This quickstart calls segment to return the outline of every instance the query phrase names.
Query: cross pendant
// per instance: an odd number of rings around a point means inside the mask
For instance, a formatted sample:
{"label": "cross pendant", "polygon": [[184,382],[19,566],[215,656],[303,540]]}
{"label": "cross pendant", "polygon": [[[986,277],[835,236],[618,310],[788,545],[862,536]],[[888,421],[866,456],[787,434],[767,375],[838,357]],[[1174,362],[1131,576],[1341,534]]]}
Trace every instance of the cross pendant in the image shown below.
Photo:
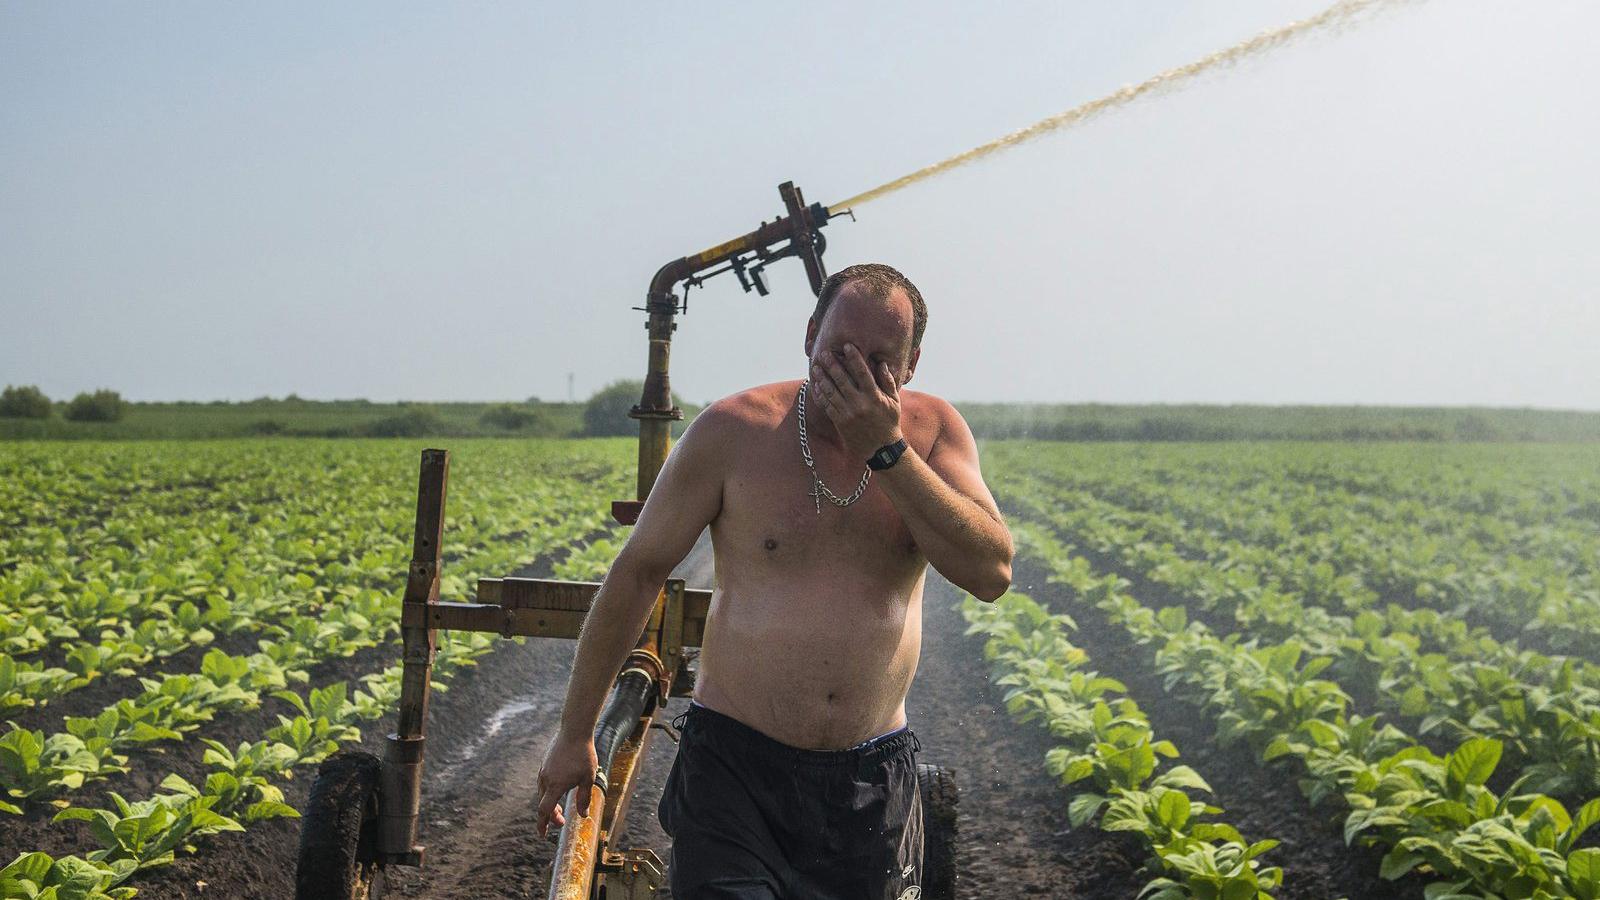
{"label": "cross pendant", "polygon": [[814,498],[816,506],[816,514],[820,516],[822,491],[820,479],[813,472],[813,479],[814,485],[813,489],[809,494]]}

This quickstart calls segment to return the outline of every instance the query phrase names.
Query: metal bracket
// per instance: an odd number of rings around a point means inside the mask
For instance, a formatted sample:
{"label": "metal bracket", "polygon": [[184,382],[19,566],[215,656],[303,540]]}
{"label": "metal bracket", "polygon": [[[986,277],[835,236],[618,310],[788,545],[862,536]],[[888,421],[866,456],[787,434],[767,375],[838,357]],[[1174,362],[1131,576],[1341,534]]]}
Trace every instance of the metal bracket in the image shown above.
{"label": "metal bracket", "polygon": [[679,671],[682,659],[686,582],[679,578],[669,578],[664,585],[665,602],[659,647],[661,661],[664,666],[666,678],[660,681],[663,688],[659,703],[664,704],[669,698],[669,688]]}
{"label": "metal bracket", "polygon": [[659,856],[649,849],[629,849],[619,853],[607,852],[597,868],[601,874],[605,897],[609,900],[652,900],[659,896],[662,886],[666,884],[666,868]]}

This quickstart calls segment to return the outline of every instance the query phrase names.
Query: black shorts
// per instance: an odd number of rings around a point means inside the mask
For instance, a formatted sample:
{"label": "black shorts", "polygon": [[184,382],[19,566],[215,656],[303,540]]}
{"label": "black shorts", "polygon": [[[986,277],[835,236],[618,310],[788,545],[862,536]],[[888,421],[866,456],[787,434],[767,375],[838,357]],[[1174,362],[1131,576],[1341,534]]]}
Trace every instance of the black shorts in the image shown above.
{"label": "black shorts", "polygon": [[781,743],[733,718],[702,706],[694,705],[676,720],[682,738],[658,808],[659,823],[673,839],[669,872],[672,895],[679,900],[710,898],[850,898],[856,900],[912,900],[920,896],[923,824],[915,755],[921,745],[909,728],[902,728],[855,748],[833,751],[806,750]]}

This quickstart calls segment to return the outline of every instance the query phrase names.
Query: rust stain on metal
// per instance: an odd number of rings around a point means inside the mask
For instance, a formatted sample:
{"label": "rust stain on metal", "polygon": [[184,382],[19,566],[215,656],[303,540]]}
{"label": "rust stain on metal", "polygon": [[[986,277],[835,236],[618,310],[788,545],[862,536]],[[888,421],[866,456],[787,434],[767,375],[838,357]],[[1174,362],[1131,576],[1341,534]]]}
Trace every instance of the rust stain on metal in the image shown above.
{"label": "rust stain on metal", "polygon": [[[556,853],[549,896],[553,900],[588,900],[595,875],[599,851],[600,822],[604,811],[605,797],[597,785],[590,785],[589,815],[575,817],[569,812],[566,825],[562,829]],[[575,793],[580,787],[568,792],[566,810],[572,810]]]}

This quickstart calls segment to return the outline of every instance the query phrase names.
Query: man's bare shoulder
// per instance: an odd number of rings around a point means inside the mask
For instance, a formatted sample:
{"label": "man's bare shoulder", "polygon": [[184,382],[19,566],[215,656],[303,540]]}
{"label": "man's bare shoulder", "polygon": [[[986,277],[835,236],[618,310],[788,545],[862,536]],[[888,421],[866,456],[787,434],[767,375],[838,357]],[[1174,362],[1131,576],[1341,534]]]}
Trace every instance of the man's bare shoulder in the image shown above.
{"label": "man's bare shoulder", "polygon": [[909,421],[937,436],[951,428],[965,428],[965,421],[953,404],[941,397],[930,393],[903,388],[899,391],[903,422]]}
{"label": "man's bare shoulder", "polygon": [[701,412],[700,416],[713,415],[713,430],[725,435],[745,429],[770,430],[778,426],[790,414],[800,382],[792,380],[756,386],[722,398],[712,403]]}

